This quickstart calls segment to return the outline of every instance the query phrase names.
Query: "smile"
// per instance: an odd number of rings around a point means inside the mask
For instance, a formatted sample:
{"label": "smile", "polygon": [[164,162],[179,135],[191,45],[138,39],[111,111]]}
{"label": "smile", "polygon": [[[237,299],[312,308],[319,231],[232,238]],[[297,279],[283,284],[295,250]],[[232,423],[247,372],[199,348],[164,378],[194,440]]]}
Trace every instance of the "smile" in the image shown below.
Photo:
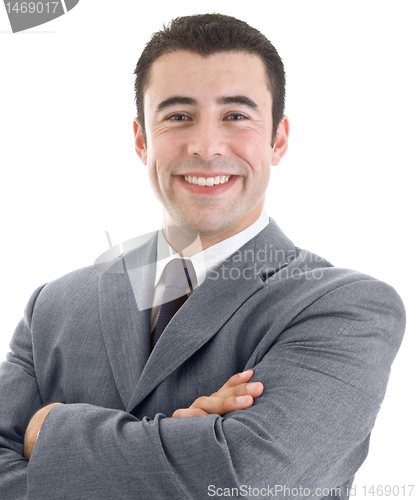
{"label": "smile", "polygon": [[204,177],[188,176],[184,176],[185,181],[191,184],[208,187],[216,185],[223,184],[227,183],[232,176],[221,176],[205,178]]}

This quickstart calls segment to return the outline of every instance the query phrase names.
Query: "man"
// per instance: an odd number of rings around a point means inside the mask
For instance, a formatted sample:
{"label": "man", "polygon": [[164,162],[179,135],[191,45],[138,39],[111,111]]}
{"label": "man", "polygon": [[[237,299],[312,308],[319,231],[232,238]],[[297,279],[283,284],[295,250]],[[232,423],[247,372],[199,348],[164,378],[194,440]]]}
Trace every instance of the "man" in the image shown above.
{"label": "man", "polygon": [[386,387],[390,369],[404,332],[404,308],[393,288],[359,272],[335,268],[311,252],[298,249],[262,211],[271,165],[278,165],[287,150],[289,127],[284,111],[284,70],[276,50],[264,36],[241,21],[220,14],[179,18],[151,38],[136,67],[136,98],[138,119],[134,122],[135,150],[148,169],[152,186],[163,207],[164,232],[157,232],[145,243],[112,260],[101,273],[92,267],[73,272],[35,291],[11,343],[11,352],[0,370],[0,497],[24,499],[195,499],[226,496],[346,499],[355,473],[367,455],[369,439]]}

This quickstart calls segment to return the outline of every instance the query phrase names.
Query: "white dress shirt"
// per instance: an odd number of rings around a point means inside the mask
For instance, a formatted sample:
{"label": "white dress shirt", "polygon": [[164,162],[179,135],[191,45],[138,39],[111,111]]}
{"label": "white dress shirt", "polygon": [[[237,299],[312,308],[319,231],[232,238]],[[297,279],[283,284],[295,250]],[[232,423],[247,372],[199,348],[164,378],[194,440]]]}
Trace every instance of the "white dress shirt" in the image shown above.
{"label": "white dress shirt", "polygon": [[[194,290],[202,284],[210,274],[220,267],[223,263],[243,246],[263,230],[269,224],[269,218],[264,210],[261,215],[254,223],[244,230],[216,244],[185,259],[191,261],[194,267],[196,276],[196,283],[192,283]],[[163,294],[165,287],[165,275],[164,271],[167,264],[175,258],[182,258],[169,244],[161,231],[158,236],[157,249],[158,258],[156,264],[156,268],[151,316],[151,332],[155,328],[158,318],[162,301]],[[169,253],[169,257],[159,260],[159,257]],[[188,298],[192,292],[190,291]]]}

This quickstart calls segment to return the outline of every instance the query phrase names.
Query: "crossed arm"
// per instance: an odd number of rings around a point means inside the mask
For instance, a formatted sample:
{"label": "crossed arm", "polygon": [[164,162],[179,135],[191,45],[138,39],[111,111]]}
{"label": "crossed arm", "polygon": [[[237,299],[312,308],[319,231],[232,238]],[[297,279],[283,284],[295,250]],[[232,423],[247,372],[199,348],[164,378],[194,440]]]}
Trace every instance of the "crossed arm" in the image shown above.
{"label": "crossed arm", "polygon": [[[396,297],[381,285],[364,283],[345,285],[333,291],[304,311],[280,336],[278,341],[264,349],[252,365],[257,379],[263,381],[265,388],[258,382],[253,393],[248,390],[253,371],[235,375],[216,392],[207,397],[197,398],[189,408],[176,410],[170,419],[159,413],[152,418],[139,419],[122,411],[83,403],[43,407],[32,419],[26,431],[25,444],[26,459],[35,452],[29,464],[22,455],[18,432],[4,424],[0,462],[3,466],[1,492],[15,492],[15,497],[23,499],[27,488],[34,498],[53,498],[54,492],[62,487],[69,498],[113,498],[116,490],[119,497],[130,498],[133,491],[140,491],[144,497],[157,494],[159,498],[202,498],[210,484],[235,487],[241,484],[302,486],[335,486],[352,477],[366,456],[369,436],[383,396],[391,364],[400,343],[403,326],[402,307]],[[19,336],[18,356],[6,366],[9,385],[4,384],[4,401],[16,391],[17,383],[25,378],[21,400],[28,400],[36,391],[36,379],[31,373],[31,338],[26,328],[26,344]],[[50,409],[54,409],[40,435],[40,442],[35,446],[37,433]],[[8,422],[20,408],[9,406],[4,411]],[[384,300],[373,300],[378,290]],[[247,400],[236,400],[241,396],[248,396]]]}
{"label": "crossed arm", "polygon": [[[254,399],[259,397],[263,391],[263,384],[259,382],[248,383],[254,374],[253,370],[248,370],[244,372],[235,374],[216,392],[208,396],[203,396],[196,399],[189,408],[179,409],[173,413],[172,418],[198,417],[205,416],[212,414],[224,415],[233,411],[239,410],[243,410],[252,406]],[[34,448],[43,423],[50,410],[57,405],[63,405],[63,403],[56,402],[48,405],[40,409],[31,419],[26,430],[24,442],[24,456],[29,461]]]}

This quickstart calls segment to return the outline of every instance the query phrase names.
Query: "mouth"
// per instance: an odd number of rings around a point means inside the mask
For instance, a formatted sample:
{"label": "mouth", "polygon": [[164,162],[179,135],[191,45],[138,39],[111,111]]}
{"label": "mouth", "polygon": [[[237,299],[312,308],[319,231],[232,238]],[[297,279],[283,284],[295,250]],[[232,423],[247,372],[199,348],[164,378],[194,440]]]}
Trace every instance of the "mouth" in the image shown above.
{"label": "mouth", "polygon": [[224,184],[228,182],[234,176],[226,176],[219,176],[204,178],[206,177],[188,176],[182,176],[187,183],[204,187],[210,187]]}
{"label": "mouth", "polygon": [[206,197],[214,197],[223,195],[230,190],[238,183],[241,178],[239,175],[216,175],[209,177],[204,177],[200,175],[177,175],[176,178],[182,186],[191,195]]}

